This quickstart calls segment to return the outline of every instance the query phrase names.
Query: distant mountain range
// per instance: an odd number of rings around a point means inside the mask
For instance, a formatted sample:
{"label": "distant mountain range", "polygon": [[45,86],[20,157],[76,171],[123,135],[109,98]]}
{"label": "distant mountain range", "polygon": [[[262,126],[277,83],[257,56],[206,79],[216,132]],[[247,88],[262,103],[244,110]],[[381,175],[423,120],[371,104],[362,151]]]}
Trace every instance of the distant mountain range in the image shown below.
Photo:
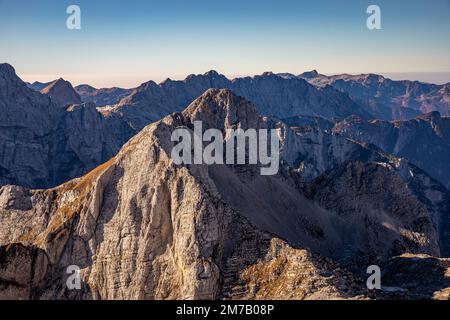
{"label": "distant mountain range", "polygon": [[[168,79],[159,84],[150,81],[134,89],[112,88],[105,88],[97,89],[88,85],[80,85],[74,88],[82,102],[93,102],[99,107],[103,106],[147,104],[145,101],[138,101],[146,90],[150,90],[144,99],[149,99],[148,104],[157,103],[158,97],[162,97],[173,104],[172,108],[176,108],[180,110],[196,97],[209,88],[227,88],[253,101],[258,102],[259,110],[262,114],[286,118],[300,114],[318,116],[326,118],[341,118],[353,114],[375,119],[394,120],[411,119],[421,114],[436,111],[440,112],[442,116],[450,115],[450,83],[443,85],[438,85],[409,80],[395,81],[376,74],[369,74],[353,75],[345,74],[330,76],[326,76],[315,70],[298,75],[286,73],[278,74],[267,72],[260,76],[239,78],[230,80],[215,71],[210,71],[202,75],[189,75],[184,81],[175,81]],[[34,82],[28,86],[39,92],[58,80],[47,83]],[[279,91],[275,86],[283,86],[284,90],[288,90],[283,98],[272,94]],[[305,80],[314,86],[317,90],[308,86],[304,83],[295,80]],[[324,106],[321,101],[325,101],[333,106]],[[273,93],[263,89],[269,85]],[[330,89],[331,87],[345,95],[341,95]],[[354,101],[354,105],[348,100],[347,95]],[[305,94],[311,95],[304,101]],[[327,110],[332,107],[334,111]],[[266,93],[262,96],[258,93]]]}
{"label": "distant mountain range", "polygon": [[91,86],[87,85],[79,85],[74,88],[80,97],[83,102],[91,102],[98,106],[101,106],[117,104],[121,99],[131,94],[133,90],[114,87],[112,88],[105,88],[97,89]]}
{"label": "distant mountain range", "polygon": [[[8,103],[8,110],[20,108],[27,119],[40,118],[27,126],[20,115],[13,122],[22,124],[21,132],[30,131],[25,137],[32,136],[37,138],[27,151],[30,141],[24,141],[20,144],[25,159],[19,161],[11,159],[6,155],[0,165],[3,171],[1,182],[6,183],[17,183],[31,187],[42,187],[55,185],[85,173],[114,155],[125,142],[149,123],[156,121],[173,112],[182,110],[197,97],[210,88],[228,88],[254,102],[260,114],[282,120],[290,126],[312,126],[311,120],[323,130],[330,130],[337,125],[333,132],[359,141],[372,143],[389,153],[408,158],[446,186],[450,187],[450,177],[445,167],[450,157],[447,120],[434,113],[433,119],[439,118],[439,126],[429,122],[424,126],[418,125],[408,130],[404,138],[401,127],[411,128],[411,124],[426,123],[427,116],[419,116],[418,120],[392,123],[369,120],[376,118],[374,109],[366,106],[376,104],[385,106],[386,101],[404,101],[396,108],[407,111],[400,113],[414,115],[419,114],[417,101],[411,97],[428,92],[444,92],[447,87],[406,81],[392,81],[376,75],[364,75],[356,76],[344,75],[328,77],[313,71],[299,75],[266,73],[260,76],[239,78],[230,80],[214,71],[199,75],[191,75],[182,81],[167,80],[159,84],[150,81],[134,89],[96,89],[87,85],[74,87],[68,82],[60,79],[47,83],[35,83],[27,85],[43,95],[25,89],[26,85],[15,74],[11,66],[4,64],[2,68],[4,79],[21,99],[42,106],[46,111],[39,111],[38,115],[30,115],[37,110],[28,110],[25,106],[19,107],[17,99]],[[11,133],[5,131],[4,136],[11,135],[9,145],[18,145],[14,140],[21,137],[11,128]],[[431,164],[425,160],[431,155],[436,160]],[[443,94],[439,101],[446,101],[449,95]],[[34,153],[41,148],[35,158],[25,156]],[[28,163],[15,169],[16,163]],[[380,128],[379,133],[372,132],[375,127]],[[44,165],[53,158],[51,166]],[[406,93],[410,93],[410,99],[405,98]],[[415,101],[405,106],[405,101]],[[106,106],[95,107],[106,102]],[[364,99],[367,103],[357,104]],[[394,128],[387,131],[386,126]],[[46,95],[52,101],[45,100]],[[10,122],[9,127],[14,128]]]}
{"label": "distant mountain range", "polygon": [[[450,282],[444,278],[450,263],[450,242],[450,118],[448,114],[448,87],[407,81],[393,81],[374,75],[326,77],[314,71],[300,75],[265,73],[261,75],[230,80],[214,71],[199,75],[192,75],[181,81],[147,82],[134,89],[98,89],[85,85],[74,87],[65,80],[28,84],[21,80],[9,64],[0,65],[0,298],[29,299],[353,299],[449,299]],[[182,127],[192,131],[195,120],[224,133],[226,129],[273,129],[280,139],[280,170],[275,176],[260,176],[257,165],[176,165],[170,157],[172,130]],[[366,267],[375,264],[383,268],[383,289],[370,292],[366,286]],[[69,291],[64,285],[69,265],[81,266],[82,290]]]}
{"label": "distant mountain range", "polygon": [[374,118],[387,120],[412,118],[422,113],[437,111],[445,116],[450,115],[450,83],[439,85],[407,80],[399,81],[394,81],[380,75],[372,74],[351,75],[345,74],[330,76],[323,75],[314,70],[299,75],[285,74],[281,74],[282,78],[293,79],[299,78],[306,80],[318,88],[326,86],[331,86],[336,89],[346,93],[357,103],[368,109],[374,116]]}
{"label": "distant mountain range", "polygon": [[107,107],[108,112],[122,113],[134,128],[139,130],[147,124],[173,112],[182,110],[197,97],[210,88],[226,88],[254,102],[257,106],[260,113],[266,116],[285,117],[294,116],[300,114],[342,119],[352,114],[356,114],[367,119],[371,118],[371,114],[355,103],[345,94],[328,87],[318,89],[301,79],[284,79],[272,73],[266,73],[260,76],[241,78],[230,80],[214,71],[211,71],[202,75],[191,75],[182,81],[173,81],[168,79],[159,85],[152,81],[143,84],[134,90],[129,96],[124,98],[116,105]]}
{"label": "distant mountain range", "polygon": [[[145,126],[173,112],[182,110],[195,98],[211,87],[232,87],[259,102],[259,109],[266,115],[277,114],[282,117],[304,113],[342,119],[355,113],[367,119],[370,115],[353,102],[344,94],[330,88],[319,90],[301,79],[285,80],[271,73],[251,78],[244,78],[231,81],[213,71],[201,76],[189,76],[185,81],[174,81],[168,80],[159,85],[151,81],[139,86],[116,104],[98,108],[91,102],[80,104],[80,100],[94,96],[95,91],[84,86],[76,88],[82,95],[78,94],[70,83],[61,79],[48,83],[26,84],[18,78],[11,66],[2,64],[0,71],[4,83],[0,88],[4,96],[1,107],[5,115],[2,119],[5,128],[2,141],[4,153],[0,160],[1,184],[13,183],[31,187],[44,187],[53,186],[85,173],[112,157],[125,142]],[[273,92],[268,92],[265,88],[272,88]],[[100,90],[107,95],[108,90]],[[101,99],[115,99],[111,97]]]}

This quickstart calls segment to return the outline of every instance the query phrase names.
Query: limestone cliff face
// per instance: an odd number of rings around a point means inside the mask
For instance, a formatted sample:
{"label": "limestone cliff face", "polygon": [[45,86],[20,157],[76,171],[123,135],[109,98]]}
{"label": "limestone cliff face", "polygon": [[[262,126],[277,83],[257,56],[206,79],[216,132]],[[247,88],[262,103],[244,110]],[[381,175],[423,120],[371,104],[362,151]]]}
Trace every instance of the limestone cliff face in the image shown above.
{"label": "limestone cliff face", "polygon": [[[36,188],[51,187],[62,183],[86,173],[116,154],[120,148],[134,133],[129,126],[115,115],[104,115],[97,111],[95,105],[88,103],[65,108],[66,103],[72,103],[77,101],[56,102],[55,98],[40,93],[28,87],[15,73],[14,69],[9,64],[0,64],[0,185],[14,184]],[[60,82],[60,84],[54,83],[49,92],[60,95],[60,86],[68,85]]]}
{"label": "limestone cliff face", "polygon": [[336,124],[333,130],[335,133],[352,139],[374,144],[388,153],[407,158],[413,163],[423,169],[449,189],[450,189],[450,172],[447,165],[450,161],[450,117],[440,117],[439,112],[432,112],[410,120],[389,122],[387,121],[365,121],[358,117],[351,117]]}
{"label": "limestone cliff face", "polygon": [[[73,180],[53,189],[31,190],[21,187],[5,186],[0,192],[0,298],[65,299],[217,299],[254,298],[277,299],[281,298],[300,299],[367,298],[364,282],[359,281],[359,275],[370,264],[404,253],[439,255],[439,236],[432,212],[421,201],[398,171],[384,163],[364,162],[349,159],[329,174],[330,179],[322,177],[307,182],[296,169],[284,165],[276,176],[260,176],[257,166],[199,165],[175,165],[170,158],[172,130],[179,127],[192,128],[193,121],[200,120],[220,128],[264,128],[272,125],[256,114],[254,105],[226,90],[209,90],[182,113],[176,113],[146,127],[125,145],[117,155],[81,178]],[[69,290],[66,286],[66,268],[71,265],[80,266],[83,284],[81,290]],[[347,271],[347,261],[358,258],[363,259],[360,270]],[[341,193],[347,188],[352,191],[353,199],[347,199]],[[373,185],[368,185],[367,180],[375,180]]]}
{"label": "limestone cliff face", "polygon": [[15,184],[28,181],[32,185],[39,185],[48,179],[47,162],[45,156],[49,151],[49,146],[40,144],[38,140],[47,137],[52,134],[59,112],[57,107],[48,96],[43,95],[29,88],[17,77],[13,68],[6,64],[0,64],[0,109],[1,113],[0,122],[1,129],[0,134],[0,186],[9,183]]}

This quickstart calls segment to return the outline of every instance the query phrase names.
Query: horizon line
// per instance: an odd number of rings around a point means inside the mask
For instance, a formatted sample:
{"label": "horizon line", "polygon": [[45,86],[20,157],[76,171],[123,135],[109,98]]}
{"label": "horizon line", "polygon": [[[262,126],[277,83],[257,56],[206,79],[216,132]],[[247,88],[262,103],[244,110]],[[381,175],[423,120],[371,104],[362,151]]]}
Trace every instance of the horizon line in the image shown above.
{"label": "horizon line", "polygon": [[[297,76],[303,73],[314,71],[326,76],[349,75],[353,76],[373,74],[385,77],[395,81],[415,81],[438,85],[442,85],[450,83],[450,71],[380,71],[376,72],[372,71],[368,72],[321,72],[317,69],[311,69],[299,73],[295,72],[282,72],[266,71],[258,73],[242,74],[223,73],[213,69],[200,73],[191,73],[186,75],[160,76],[123,74],[69,74],[37,73],[16,73],[24,82],[32,83],[34,82],[49,83],[61,78],[71,83],[74,87],[82,85],[88,85],[97,89],[114,87],[128,89],[133,89],[145,83],[152,81],[159,85],[167,80],[178,81],[184,81],[190,76],[200,76],[208,73],[214,71],[230,80],[247,77],[254,77],[263,75],[267,73],[280,74],[291,74]],[[394,76],[420,75],[424,76],[439,75],[445,76],[441,80],[435,81],[425,80],[417,78],[407,77],[396,77]],[[128,85],[119,84],[121,78],[129,81]],[[102,82],[107,85],[99,85]],[[97,82],[97,85],[92,84]]]}

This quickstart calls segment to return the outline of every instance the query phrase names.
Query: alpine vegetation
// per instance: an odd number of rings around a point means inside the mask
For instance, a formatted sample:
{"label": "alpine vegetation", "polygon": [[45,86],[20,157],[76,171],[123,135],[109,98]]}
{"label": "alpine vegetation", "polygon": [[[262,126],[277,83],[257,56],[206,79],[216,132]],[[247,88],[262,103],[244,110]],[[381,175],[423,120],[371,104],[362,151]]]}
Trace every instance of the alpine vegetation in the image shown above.
{"label": "alpine vegetation", "polygon": [[[279,167],[279,150],[280,140],[277,133],[277,130],[257,129],[250,128],[246,130],[240,129],[226,129],[224,137],[221,130],[213,128],[206,130],[203,134],[203,126],[202,121],[194,121],[194,132],[185,127],[175,129],[172,133],[171,137],[171,141],[176,143],[171,152],[171,157],[175,164],[179,165],[184,164],[203,164],[210,165],[215,164],[242,165],[247,164],[254,165],[261,164],[260,175],[274,175],[278,173]],[[268,140],[269,131],[270,133],[270,151]],[[204,147],[204,142],[210,143]]]}

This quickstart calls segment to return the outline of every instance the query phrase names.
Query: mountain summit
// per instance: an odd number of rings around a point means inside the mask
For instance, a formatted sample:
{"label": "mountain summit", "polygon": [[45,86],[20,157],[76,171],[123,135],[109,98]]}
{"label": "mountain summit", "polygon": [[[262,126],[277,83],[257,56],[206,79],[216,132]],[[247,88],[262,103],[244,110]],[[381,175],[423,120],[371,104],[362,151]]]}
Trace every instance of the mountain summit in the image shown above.
{"label": "mountain summit", "polygon": [[311,71],[302,73],[299,77],[307,79],[315,78],[319,76],[320,75],[317,70],[313,70]]}
{"label": "mountain summit", "polygon": [[3,79],[12,78],[16,76],[15,74],[15,70],[11,65],[6,63],[2,63],[1,65],[0,63],[0,75],[1,75]]}
{"label": "mountain summit", "polygon": [[11,95],[18,90],[23,90],[23,86],[26,86],[16,74],[14,68],[10,65],[6,63],[2,63],[4,64],[0,64],[0,96],[2,99],[0,103],[7,103],[8,100],[11,100],[12,96]]}
{"label": "mountain summit", "polygon": [[78,94],[73,87],[70,82],[64,80],[64,79],[60,78],[60,79],[54,81],[40,91],[42,93],[47,95],[58,105],[64,107],[74,104],[78,104],[82,103],[80,96]]}

